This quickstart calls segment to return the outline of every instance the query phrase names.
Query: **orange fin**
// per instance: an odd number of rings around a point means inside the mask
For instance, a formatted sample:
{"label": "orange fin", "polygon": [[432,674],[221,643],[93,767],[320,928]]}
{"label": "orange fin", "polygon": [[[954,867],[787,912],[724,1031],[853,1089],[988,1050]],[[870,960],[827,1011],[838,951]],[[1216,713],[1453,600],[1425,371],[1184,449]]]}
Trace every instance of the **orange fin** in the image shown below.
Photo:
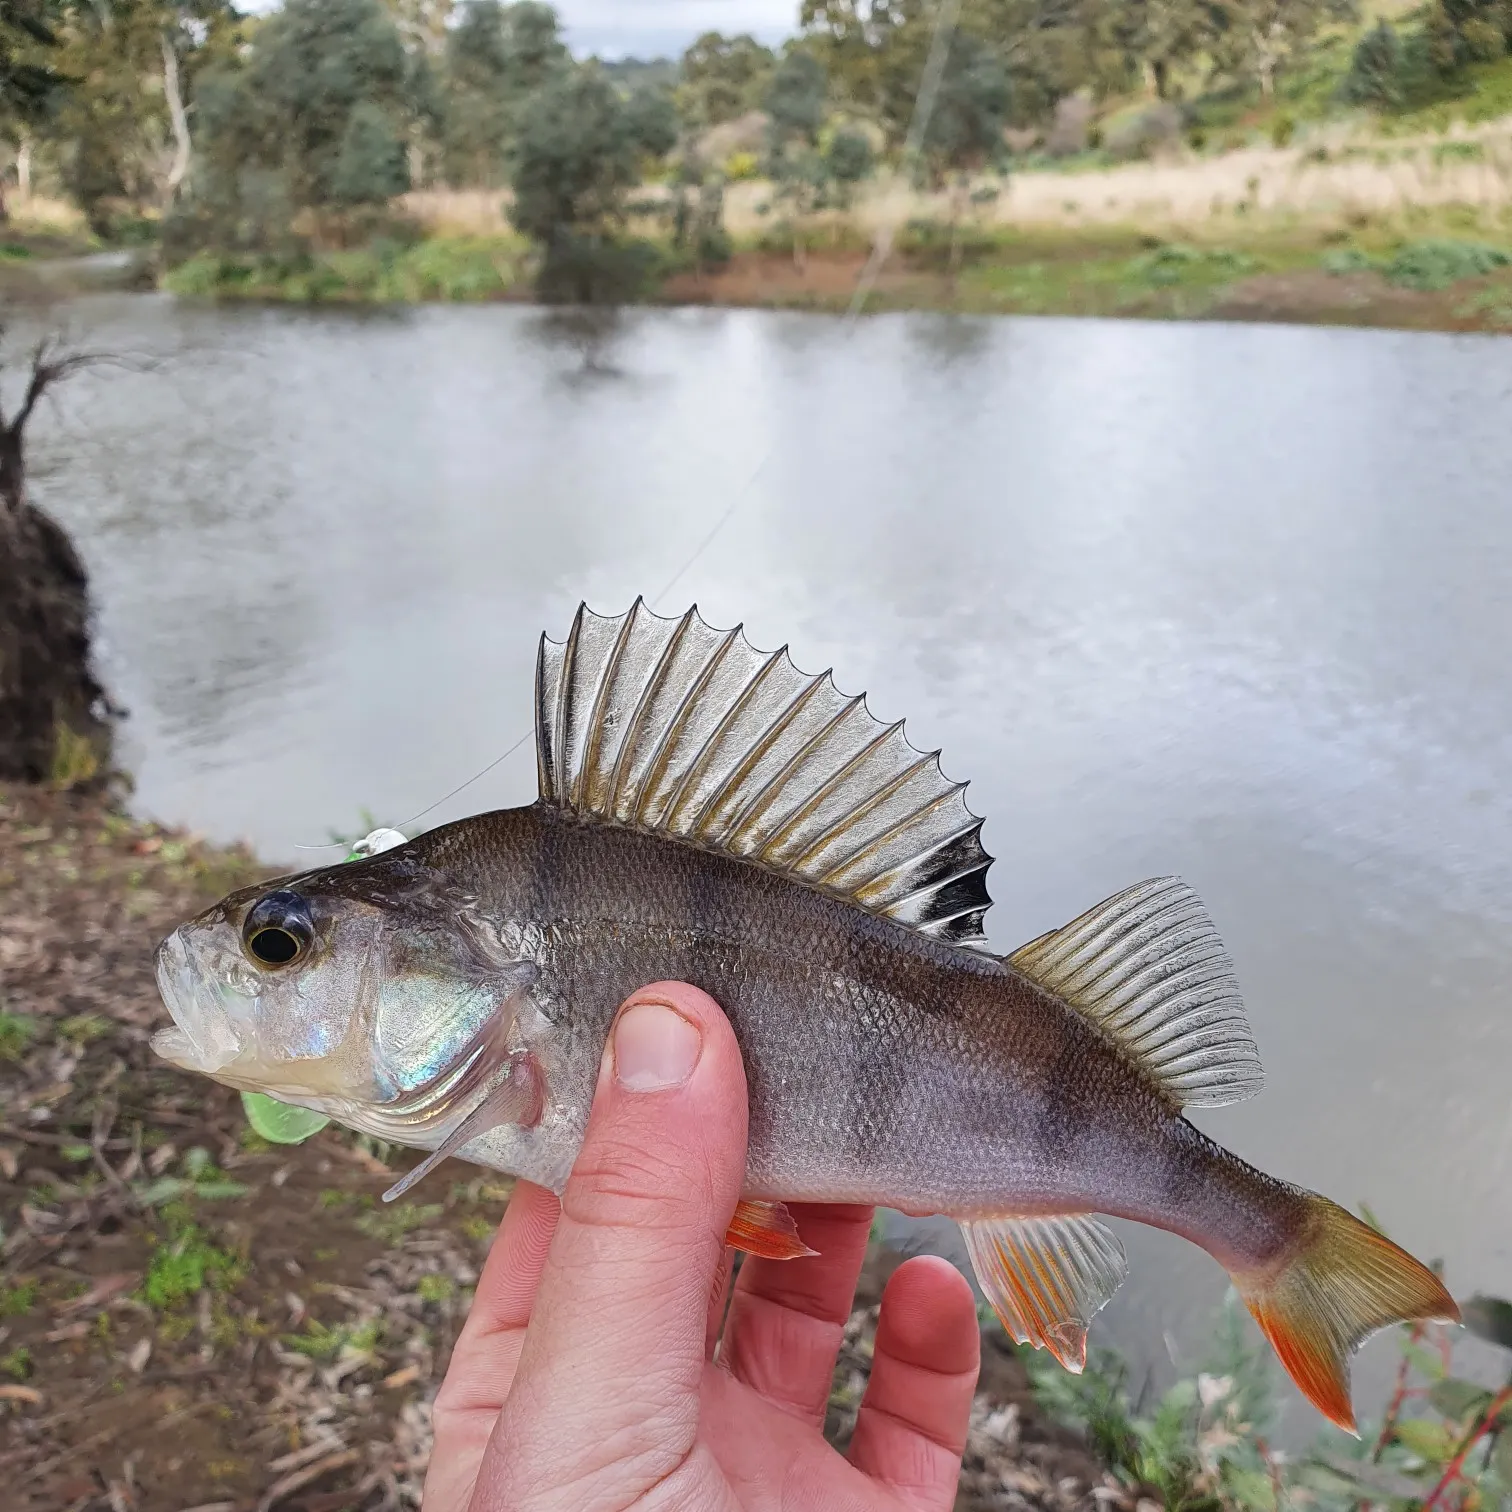
{"label": "orange fin", "polygon": [[1237,1289],[1296,1385],[1327,1419],[1348,1432],[1356,1432],[1349,1385],[1349,1357],[1362,1341],[1384,1327],[1409,1320],[1459,1322],[1459,1308],[1433,1272],[1379,1233],[1327,1199],[1312,1194],[1303,1239],[1281,1269],[1268,1268],[1263,1276],[1235,1274]]}
{"label": "orange fin", "polygon": [[738,1204],[725,1237],[725,1244],[759,1257],[778,1260],[796,1259],[817,1254],[800,1237],[791,1213],[783,1202],[742,1201]]}
{"label": "orange fin", "polygon": [[961,1228],[978,1282],[1006,1331],[1018,1342],[1048,1350],[1066,1370],[1079,1374],[1085,1366],[1087,1326],[1123,1280],[1127,1267],[1121,1244],[1111,1231],[1091,1216],[1074,1214],[1044,1217],[999,1217],[961,1222]]}

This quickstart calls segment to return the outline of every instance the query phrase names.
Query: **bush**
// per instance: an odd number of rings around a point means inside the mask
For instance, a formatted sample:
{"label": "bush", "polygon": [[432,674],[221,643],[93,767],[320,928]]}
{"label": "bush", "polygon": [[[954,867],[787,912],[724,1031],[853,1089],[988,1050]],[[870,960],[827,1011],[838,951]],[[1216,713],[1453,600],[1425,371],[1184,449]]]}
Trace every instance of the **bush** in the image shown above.
{"label": "bush", "polygon": [[1340,87],[1340,95],[1346,102],[1385,109],[1401,104],[1403,96],[1404,54],[1401,39],[1389,21],[1381,19],[1374,28],[1364,34],[1354,49],[1350,68]]}
{"label": "bush", "polygon": [[1512,263],[1512,256],[1503,249],[1480,243],[1445,239],[1429,239],[1406,244],[1400,247],[1383,270],[1388,280],[1401,287],[1426,292],[1438,292],[1466,279],[1482,276]]}
{"label": "bush", "polygon": [[1135,259],[1129,269],[1134,278],[1157,287],[1167,287],[1192,280],[1209,282],[1213,280],[1243,276],[1255,270],[1257,264],[1250,255],[1225,249],[1205,249],[1173,243],[1161,246]]}
{"label": "bush", "polygon": [[732,182],[753,179],[759,176],[761,165],[758,153],[747,151],[738,151],[730,154],[723,166],[723,172],[726,178]]}
{"label": "bush", "polygon": [[1353,248],[1342,248],[1332,250],[1324,254],[1321,260],[1321,266],[1327,273],[1337,276],[1372,270],[1376,265],[1365,253]]}

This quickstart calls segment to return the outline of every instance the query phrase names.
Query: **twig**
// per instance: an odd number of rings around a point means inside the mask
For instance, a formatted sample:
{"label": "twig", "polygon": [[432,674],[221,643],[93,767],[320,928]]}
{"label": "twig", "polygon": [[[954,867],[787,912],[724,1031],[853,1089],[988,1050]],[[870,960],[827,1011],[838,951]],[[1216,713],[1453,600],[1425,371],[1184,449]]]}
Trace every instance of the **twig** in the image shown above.
{"label": "twig", "polygon": [[290,1473],[274,1483],[264,1495],[257,1505],[257,1512],[269,1512],[280,1501],[294,1492],[335,1470],[346,1468],[358,1462],[362,1458],[361,1450],[350,1449],[329,1455],[313,1464]]}
{"label": "twig", "polygon": [[[1380,1432],[1369,1456],[1371,1463],[1378,1463],[1393,1435],[1408,1392],[1410,1360],[1404,1351],[1399,1361],[1394,1388],[1383,1419]],[[1424,1331],[1424,1325],[1419,1321],[1414,1323],[1409,1334],[1409,1343],[1416,1344],[1421,1341]]]}
{"label": "twig", "polygon": [[1488,1426],[1494,1423],[1505,1406],[1512,1401],[1512,1383],[1499,1391],[1477,1419],[1432,1491],[1422,1504],[1422,1512],[1430,1512],[1447,1489],[1459,1479],[1465,1460]]}

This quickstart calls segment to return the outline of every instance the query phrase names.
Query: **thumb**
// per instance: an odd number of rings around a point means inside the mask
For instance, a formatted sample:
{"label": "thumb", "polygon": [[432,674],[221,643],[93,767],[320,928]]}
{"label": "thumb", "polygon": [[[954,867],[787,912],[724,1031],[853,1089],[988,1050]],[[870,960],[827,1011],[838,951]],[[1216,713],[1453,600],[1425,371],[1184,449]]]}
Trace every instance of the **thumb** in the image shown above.
{"label": "thumb", "polygon": [[622,1507],[664,1479],[687,1459],[695,1441],[709,1297],[722,1268],[725,1231],[743,1185],[747,1123],[746,1086],[738,1045],[723,1013],[709,996],[684,984],[658,983],[635,994],[622,1006],[606,1045],[586,1137],[563,1194],[562,1213],[545,1266],[515,1379],[480,1472],[474,1507]]}

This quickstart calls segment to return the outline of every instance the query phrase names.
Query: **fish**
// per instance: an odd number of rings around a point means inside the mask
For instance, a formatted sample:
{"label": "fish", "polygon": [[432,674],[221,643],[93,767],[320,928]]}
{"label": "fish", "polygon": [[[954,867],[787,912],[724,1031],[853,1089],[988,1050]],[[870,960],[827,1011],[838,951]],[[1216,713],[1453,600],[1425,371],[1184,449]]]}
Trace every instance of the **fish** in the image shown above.
{"label": "fish", "polygon": [[1264,1075],[1228,953],[1196,892],[1174,876],[1141,881],[1005,956],[991,952],[982,925],[991,901],[979,819],[939,761],[834,683],[700,616],[659,617],[640,600],[618,617],[580,607],[563,642],[541,637],[535,678],[536,802],[447,823],[380,852],[239,890],[174,931],[157,950],[157,982],[173,1021],[152,1043],[174,1065],[323,1114],[353,1129],[429,1153],[386,1197],[394,1198],[451,1154],[562,1192],[584,1135],[603,1049],[618,1005],[647,982],[686,980],[722,1004],[741,1048],[750,1093],[747,1168],[728,1243],[777,1260],[809,1254],[788,1203],[857,1203],[955,1219],[982,1291],[1009,1335],[1082,1370],[1089,1325],[1126,1275],[1127,1258],[1108,1216],[1168,1230],[1200,1246],[1221,1265],[1296,1384],[1327,1419],[1354,1432],[1348,1361],[1364,1338],[1396,1322],[1458,1319],[1458,1308],[1436,1273],[1331,1200],[1257,1170],[1197,1129],[1185,1111],[1233,1103],[1260,1091]]}

